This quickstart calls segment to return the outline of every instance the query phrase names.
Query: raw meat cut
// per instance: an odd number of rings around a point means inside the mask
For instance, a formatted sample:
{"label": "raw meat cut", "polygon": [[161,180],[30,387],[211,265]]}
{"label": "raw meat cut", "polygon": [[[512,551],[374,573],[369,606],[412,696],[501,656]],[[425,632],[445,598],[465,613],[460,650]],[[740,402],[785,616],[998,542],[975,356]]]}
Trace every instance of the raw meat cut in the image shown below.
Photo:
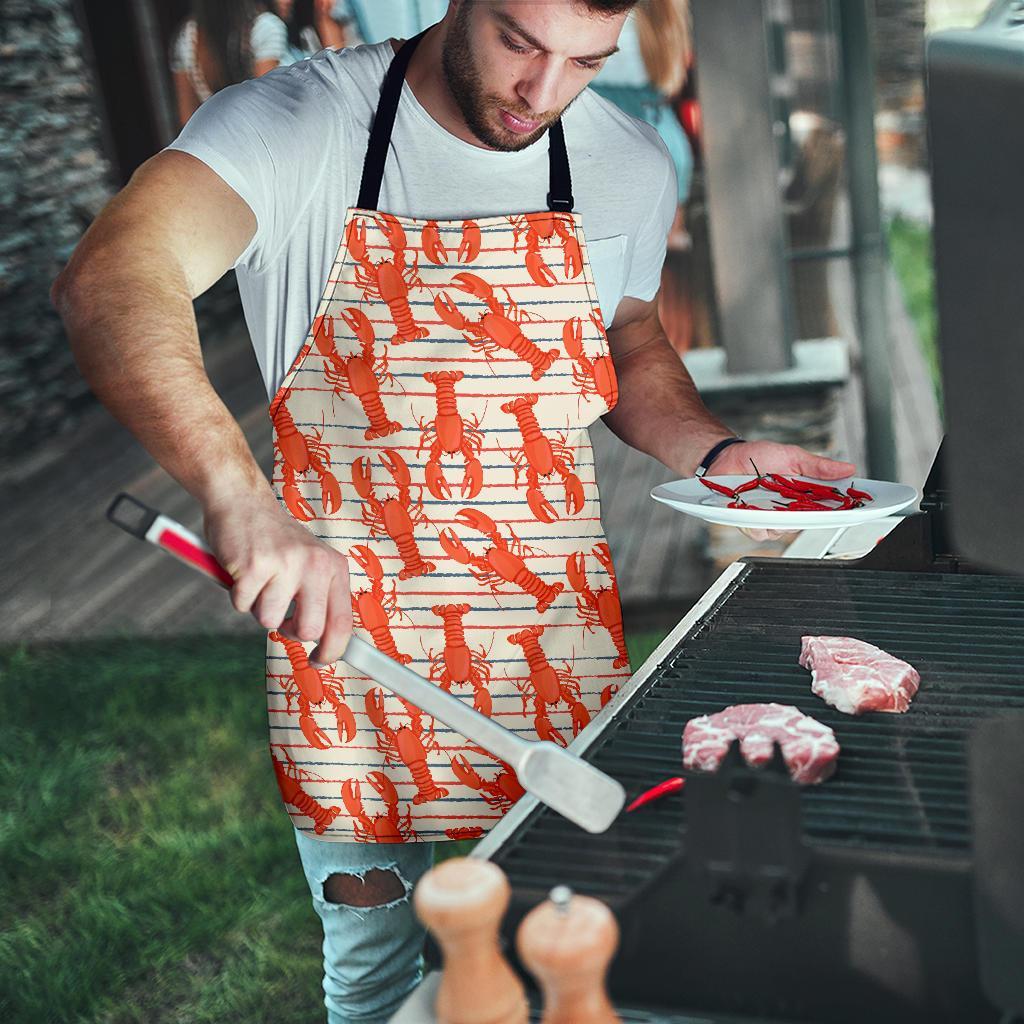
{"label": "raw meat cut", "polygon": [[757,767],[766,763],[772,758],[773,742],[778,741],[792,780],[803,785],[822,782],[834,772],[840,748],[833,731],[792,706],[768,703],[734,705],[714,714],[701,716],[688,722],[683,731],[683,763],[685,768],[708,771],[716,770],[734,739],[739,739],[741,752],[749,765]]}
{"label": "raw meat cut", "polygon": [[921,676],[912,666],[865,642],[849,637],[819,636],[803,636],[799,664],[812,672],[811,691],[845,714],[860,714],[867,711],[905,712],[918,689]]}

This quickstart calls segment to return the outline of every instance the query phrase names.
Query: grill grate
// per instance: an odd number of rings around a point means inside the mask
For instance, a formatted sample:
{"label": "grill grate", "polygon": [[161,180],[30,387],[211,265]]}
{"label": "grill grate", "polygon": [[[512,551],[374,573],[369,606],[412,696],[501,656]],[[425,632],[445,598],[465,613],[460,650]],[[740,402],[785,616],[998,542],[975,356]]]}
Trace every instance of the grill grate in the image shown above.
{"label": "grill grate", "polygon": [[[824,784],[802,790],[803,826],[808,845],[964,860],[970,849],[965,742],[972,724],[988,716],[1024,709],[1024,580],[996,576],[881,572],[829,565],[749,562],[706,616],[661,663],[583,755],[624,784],[630,799],[653,783],[681,771],[680,739],[685,721],[731,704],[772,701],[793,705],[834,729],[842,747],[837,774]],[[565,881],[590,894],[608,899],[641,887],[676,851],[685,826],[685,798],[679,793],[620,820],[604,835],[588,836],[552,812],[539,808],[492,856],[514,884],[530,888]],[[867,641],[916,666],[923,681],[909,712],[903,715],[873,714],[857,718],[840,714],[810,692],[809,673],[797,664],[802,634],[847,635]]]}

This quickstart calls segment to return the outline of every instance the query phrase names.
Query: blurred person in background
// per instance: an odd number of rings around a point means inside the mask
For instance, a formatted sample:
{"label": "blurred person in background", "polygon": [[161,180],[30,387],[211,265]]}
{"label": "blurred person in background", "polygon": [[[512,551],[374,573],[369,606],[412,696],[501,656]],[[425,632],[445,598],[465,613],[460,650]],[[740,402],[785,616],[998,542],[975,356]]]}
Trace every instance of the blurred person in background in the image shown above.
{"label": "blurred person in background", "polygon": [[391,38],[409,38],[443,18],[448,7],[447,0],[335,0],[337,10],[343,10],[351,20],[350,27],[351,34],[361,43],[376,43]]}
{"label": "blurred person in background", "polygon": [[[688,0],[646,0],[631,11],[624,24],[619,40],[619,50],[608,59],[589,87],[631,115],[647,122],[655,128],[668,149],[676,171],[680,212],[689,195],[694,163],[693,151],[675,110],[675,101],[683,90],[692,53],[689,5]],[[673,230],[679,229],[679,215]]]}
{"label": "blurred person in background", "polygon": [[179,125],[183,126],[201,104],[223,88],[266,73],[283,63],[288,63],[288,31],[284,22],[255,0],[193,0],[191,16],[180,27],[172,44],[170,62],[176,96]]}
{"label": "blurred person in background", "polygon": [[314,55],[325,48],[340,49],[354,44],[349,26],[351,21],[345,0],[275,0],[275,11],[287,27],[288,51],[287,60],[281,62],[290,64]]}

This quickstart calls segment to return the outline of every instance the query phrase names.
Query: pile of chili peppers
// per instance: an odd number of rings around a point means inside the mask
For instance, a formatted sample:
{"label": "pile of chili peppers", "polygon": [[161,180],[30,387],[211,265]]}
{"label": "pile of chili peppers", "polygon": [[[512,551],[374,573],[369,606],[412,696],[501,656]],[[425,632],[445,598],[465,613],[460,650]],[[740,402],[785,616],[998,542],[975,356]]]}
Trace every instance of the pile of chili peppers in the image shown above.
{"label": "pile of chili peppers", "polygon": [[[731,499],[727,508],[750,509],[764,511],[781,510],[804,511],[833,511],[860,508],[865,502],[873,500],[872,495],[851,486],[844,491],[837,487],[773,473],[763,474],[754,465],[756,476],[731,488],[702,476],[699,480],[708,488]],[[766,509],[762,506],[751,504],[741,496],[758,489],[763,489],[777,495],[785,501],[773,500],[774,509]]]}

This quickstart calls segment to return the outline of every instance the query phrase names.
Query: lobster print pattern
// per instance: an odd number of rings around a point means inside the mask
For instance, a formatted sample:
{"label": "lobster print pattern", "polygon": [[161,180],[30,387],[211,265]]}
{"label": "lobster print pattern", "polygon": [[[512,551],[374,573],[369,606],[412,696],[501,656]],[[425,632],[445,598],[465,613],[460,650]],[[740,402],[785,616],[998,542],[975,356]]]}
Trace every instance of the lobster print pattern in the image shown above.
{"label": "lobster print pattern", "polygon": [[[578,216],[556,210],[458,221],[423,220],[356,208],[349,210],[335,265],[300,353],[270,406],[275,442],[274,488],[291,515],[350,560],[354,631],[379,649],[521,735],[567,745],[599,712],[629,673],[614,572],[603,530],[588,426],[617,401],[616,382]],[[324,840],[389,843],[478,837],[488,831],[524,793],[509,766],[341,662],[322,669],[308,663],[309,648],[274,631],[268,635],[267,682],[271,752],[281,794],[296,827]]]}

